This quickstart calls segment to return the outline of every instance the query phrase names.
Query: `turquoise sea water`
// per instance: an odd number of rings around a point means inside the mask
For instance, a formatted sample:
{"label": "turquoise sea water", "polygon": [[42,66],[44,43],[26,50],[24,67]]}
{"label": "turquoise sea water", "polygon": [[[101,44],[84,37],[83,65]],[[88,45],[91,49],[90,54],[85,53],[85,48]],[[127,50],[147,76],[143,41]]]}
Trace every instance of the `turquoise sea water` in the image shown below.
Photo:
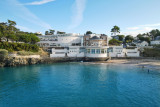
{"label": "turquoise sea water", "polygon": [[149,106],[153,107],[154,106],[160,106],[160,75],[159,71],[154,70],[150,70],[150,73],[147,72],[147,69],[143,69],[139,67],[135,66],[125,65],[103,64],[83,63],[61,63],[63,64],[41,65],[34,65],[30,66],[16,67],[0,68],[0,107],[89,107],[124,106],[126,107],[131,106],[139,106],[143,107]]}

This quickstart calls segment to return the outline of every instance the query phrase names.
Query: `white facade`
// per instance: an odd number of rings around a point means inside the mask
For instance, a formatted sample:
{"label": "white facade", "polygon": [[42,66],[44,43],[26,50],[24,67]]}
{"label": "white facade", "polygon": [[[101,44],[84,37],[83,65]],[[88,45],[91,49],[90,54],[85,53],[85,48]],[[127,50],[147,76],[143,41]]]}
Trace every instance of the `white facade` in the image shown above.
{"label": "white facade", "polygon": [[69,57],[85,57],[85,51],[83,47],[76,47],[73,46],[69,47],[69,49],[67,55]]}
{"label": "white facade", "polygon": [[137,48],[138,47],[145,47],[149,45],[149,43],[145,41],[142,41],[144,42],[136,43]]}
{"label": "white facade", "polygon": [[77,46],[81,46],[83,43],[83,36],[78,34],[59,34],[55,35],[49,35],[37,36],[40,38],[40,42],[38,42],[38,45],[41,47],[62,47]]}
{"label": "white facade", "polygon": [[104,47],[86,47],[86,53],[85,57],[99,58],[109,57],[108,56],[107,52],[108,46]]}
{"label": "white facade", "polygon": [[[50,57],[82,57],[97,58],[114,57],[139,57],[139,52],[137,48],[130,49],[126,49],[122,47],[124,46],[112,46],[110,47],[106,46],[102,46],[100,45],[96,42],[94,42],[93,46],[83,46],[83,36],[78,34],[58,34],[56,35],[51,35],[39,36],[39,37],[41,41],[37,44],[42,47],[46,47],[52,49],[52,54],[50,54]],[[141,46],[146,45],[145,41]]]}
{"label": "white facade", "polygon": [[92,58],[90,57],[97,58],[101,58],[108,57],[107,50],[108,47],[84,47],[72,46],[67,48],[61,49],[57,49],[53,48],[52,50],[52,54],[50,54],[50,57],[88,57]]}
{"label": "white facade", "polygon": [[154,41],[151,41],[151,45],[159,45],[160,43],[160,41],[158,40]]}
{"label": "white facade", "polygon": [[132,48],[128,49],[124,48],[121,46],[114,46],[110,47],[106,46],[102,47],[97,47],[89,46],[85,47],[77,46],[71,46],[71,47],[59,49],[53,48],[52,50],[52,54],[50,54],[50,57],[80,57],[97,58],[114,57],[138,57],[140,56],[140,52],[139,52],[138,48]]}
{"label": "white facade", "polygon": [[133,48],[135,49],[124,49],[125,54],[126,52],[126,57],[140,57],[140,51],[139,53],[138,48]]}
{"label": "white facade", "polygon": [[138,48],[134,48],[128,49],[122,47],[124,46],[113,46],[108,49],[109,55],[109,57],[139,57],[140,56],[140,52],[139,52]]}
{"label": "white facade", "polygon": [[55,49],[57,48],[52,48],[52,54],[50,54],[50,57],[66,57],[66,53],[68,52],[67,48]]}
{"label": "white facade", "polygon": [[109,51],[109,57],[125,57],[125,52],[123,52],[123,46],[111,46],[108,51]]}

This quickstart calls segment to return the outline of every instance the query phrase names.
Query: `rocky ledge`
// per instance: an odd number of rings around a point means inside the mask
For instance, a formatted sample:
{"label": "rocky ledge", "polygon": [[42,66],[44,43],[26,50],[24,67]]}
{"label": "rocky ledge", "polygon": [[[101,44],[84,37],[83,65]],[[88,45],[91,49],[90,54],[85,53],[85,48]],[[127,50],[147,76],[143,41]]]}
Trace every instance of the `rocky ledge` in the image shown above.
{"label": "rocky ledge", "polygon": [[49,57],[45,58],[40,58],[42,57],[38,58],[34,58],[20,57],[8,57],[2,60],[1,58],[0,63],[0,67],[4,67],[19,66],[27,65],[40,64],[49,64],[59,62],[78,62],[82,61],[87,62],[102,61],[106,61],[109,59],[107,58],[83,58],[85,57],[81,58],[67,58],[69,57],[65,58],[47,58]]}
{"label": "rocky ledge", "polygon": [[21,58],[11,57],[7,57],[9,58],[6,58],[2,61],[0,61],[0,67],[5,67],[16,66],[29,65],[35,64],[39,64],[43,61],[42,60],[41,58]]}

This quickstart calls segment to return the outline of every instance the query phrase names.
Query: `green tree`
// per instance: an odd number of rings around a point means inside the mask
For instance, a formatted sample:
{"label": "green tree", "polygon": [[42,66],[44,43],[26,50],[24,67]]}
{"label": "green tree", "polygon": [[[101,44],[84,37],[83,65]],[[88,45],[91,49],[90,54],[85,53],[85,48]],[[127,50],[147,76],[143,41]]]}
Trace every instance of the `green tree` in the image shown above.
{"label": "green tree", "polygon": [[31,39],[30,43],[34,44],[40,41],[40,39],[34,34],[30,34],[30,39],[31,37],[30,41]]}
{"label": "green tree", "polygon": [[148,42],[149,44],[150,42],[150,37],[145,37],[141,36],[140,35],[139,40]]}
{"label": "green tree", "polygon": [[91,31],[87,31],[86,34],[86,35],[93,34]]}
{"label": "green tree", "polygon": [[11,31],[17,31],[17,28],[14,26],[16,26],[16,22],[14,21],[8,20],[8,25],[7,29]]}
{"label": "green tree", "polygon": [[0,43],[2,41],[3,35],[1,31],[0,32]]}
{"label": "green tree", "polygon": [[159,30],[158,29],[154,29],[156,30],[153,30],[149,32],[151,36],[152,39],[154,40],[156,36],[159,36],[158,32],[159,34]]}
{"label": "green tree", "polygon": [[45,31],[45,35],[49,35],[49,31]]}
{"label": "green tree", "polygon": [[128,34],[125,38],[125,42],[128,43],[132,43],[134,39],[133,36],[129,35]]}
{"label": "green tree", "polygon": [[0,42],[2,38],[6,36],[6,33],[7,23],[2,22],[1,24],[0,22],[0,31],[1,35],[0,33],[1,37],[0,35]]}
{"label": "green tree", "polygon": [[115,36],[118,34],[116,33],[120,33],[120,28],[119,27],[115,25],[111,30],[111,31],[114,35]]}
{"label": "green tree", "polygon": [[118,36],[120,41],[123,41],[125,36],[123,35],[116,35]]}
{"label": "green tree", "polygon": [[110,45],[114,45],[118,46],[122,44],[122,41],[117,40],[115,39],[111,39],[109,42]]}
{"label": "green tree", "polygon": [[65,34],[65,32],[57,31],[57,34]]}
{"label": "green tree", "polygon": [[49,31],[50,35],[54,35],[55,30],[50,29]]}
{"label": "green tree", "polygon": [[142,34],[138,34],[137,36],[138,40],[141,36],[142,37],[144,36]]}

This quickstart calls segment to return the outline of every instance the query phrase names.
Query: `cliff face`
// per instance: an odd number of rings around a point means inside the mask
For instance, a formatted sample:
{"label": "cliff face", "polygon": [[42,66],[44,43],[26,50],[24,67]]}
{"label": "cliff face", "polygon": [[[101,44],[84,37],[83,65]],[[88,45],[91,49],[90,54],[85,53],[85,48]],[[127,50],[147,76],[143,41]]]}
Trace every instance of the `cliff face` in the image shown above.
{"label": "cliff face", "polygon": [[8,66],[6,67],[11,66],[17,66],[26,65],[39,64],[43,61],[42,60],[41,58],[22,58],[18,57],[20,58],[14,57],[9,57],[7,58],[6,58],[2,61],[0,61],[0,67],[3,67]]}
{"label": "cliff face", "polygon": [[107,58],[83,58],[85,57],[81,58],[50,58],[46,57],[44,58],[38,57],[40,58],[32,57],[33,58],[25,57],[7,57],[2,60],[0,60],[0,67],[4,67],[19,66],[27,65],[38,64],[48,64],[60,62],[78,62],[82,61],[87,62],[102,61],[106,61],[109,59]]}

